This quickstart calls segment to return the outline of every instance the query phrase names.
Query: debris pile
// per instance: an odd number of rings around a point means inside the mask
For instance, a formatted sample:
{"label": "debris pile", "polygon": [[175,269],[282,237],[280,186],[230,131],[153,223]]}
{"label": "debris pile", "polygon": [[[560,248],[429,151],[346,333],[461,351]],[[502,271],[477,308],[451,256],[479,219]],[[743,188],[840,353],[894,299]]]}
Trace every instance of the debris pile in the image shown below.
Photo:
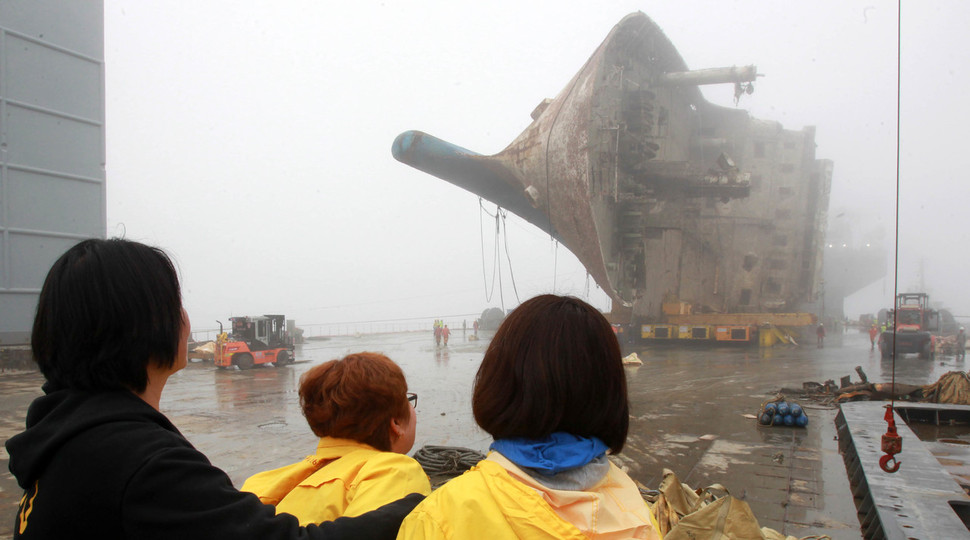
{"label": "debris pile", "polygon": [[957,336],[940,336],[935,339],[935,348],[934,350],[936,354],[949,355],[955,355],[958,353],[957,340]]}
{"label": "debris pile", "polygon": [[970,405],[970,376],[968,373],[959,371],[951,371],[941,376],[937,382],[922,387],[923,398],[922,401],[933,403],[942,403],[951,404]]}
{"label": "debris pile", "polygon": [[861,367],[856,366],[855,370],[861,376],[861,382],[852,382],[849,376],[842,377],[838,386],[832,379],[824,383],[804,382],[802,389],[782,388],[781,393],[794,394],[826,404],[837,404],[850,401],[889,400],[970,405],[970,373],[959,371],[951,371],[941,376],[937,382],[926,385],[918,385],[899,383],[870,383]]}
{"label": "debris pile", "polygon": [[888,400],[892,398],[905,401],[918,401],[922,399],[923,386],[898,383],[870,383],[861,366],[857,366],[855,370],[861,378],[861,382],[853,382],[850,376],[843,376],[837,385],[832,379],[821,383],[812,381],[804,382],[801,389],[783,388],[778,391],[783,394],[794,394],[825,404],[832,405],[849,401]]}
{"label": "debris pile", "polygon": [[212,341],[201,344],[190,344],[188,356],[189,359],[196,359],[206,361],[206,360],[210,361],[214,359],[216,344]]}
{"label": "debris pile", "polygon": [[[746,502],[730,495],[725,487],[718,483],[702,489],[694,489],[680,481],[672,471],[664,469],[662,482],[658,490],[647,492],[644,496],[659,526],[661,535],[666,540],[683,540],[705,538],[737,538],[771,540],[799,540],[792,536],[787,536],[767,527],[760,527],[757,519]],[[802,539],[830,539],[828,535],[818,536],[813,535]],[[720,497],[714,492],[724,492]]]}
{"label": "debris pile", "polygon": [[625,365],[642,365],[642,361],[639,357],[635,351],[629,355],[625,357],[623,357],[622,362]]}

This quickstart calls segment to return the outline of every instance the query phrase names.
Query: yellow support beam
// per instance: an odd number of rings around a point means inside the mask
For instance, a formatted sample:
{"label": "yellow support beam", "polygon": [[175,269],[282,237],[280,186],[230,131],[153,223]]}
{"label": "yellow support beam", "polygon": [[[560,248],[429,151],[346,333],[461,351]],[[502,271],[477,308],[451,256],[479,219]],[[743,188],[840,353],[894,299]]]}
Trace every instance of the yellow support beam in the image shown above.
{"label": "yellow support beam", "polygon": [[815,326],[817,322],[816,315],[808,313],[735,313],[731,314],[717,313],[700,314],[667,315],[668,322],[678,325],[717,325],[722,326],[739,325],[761,326],[767,324],[775,326],[793,327],[798,326]]}

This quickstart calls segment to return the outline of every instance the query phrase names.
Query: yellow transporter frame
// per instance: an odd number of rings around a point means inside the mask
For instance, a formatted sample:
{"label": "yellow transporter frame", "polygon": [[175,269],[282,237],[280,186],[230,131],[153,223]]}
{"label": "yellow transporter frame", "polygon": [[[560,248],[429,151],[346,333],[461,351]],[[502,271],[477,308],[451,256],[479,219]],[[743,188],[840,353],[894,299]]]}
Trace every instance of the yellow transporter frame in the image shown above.
{"label": "yellow transporter frame", "polygon": [[677,326],[669,324],[645,324],[641,326],[641,339],[668,341],[666,340],[674,340],[678,338],[677,330],[678,330]]}
{"label": "yellow transporter frame", "polygon": [[[779,343],[795,343],[796,327],[813,327],[818,323],[815,315],[808,313],[768,313],[708,314],[672,313],[668,311],[666,319],[669,324],[653,324],[641,326],[641,338],[648,340],[668,340],[674,337],[678,340],[696,342],[710,341],[743,343],[752,341],[757,337],[760,346],[769,347]],[[674,326],[673,331],[657,330],[666,328]]]}
{"label": "yellow transporter frame", "polygon": [[720,342],[747,342],[751,341],[752,337],[756,330],[756,327],[745,325],[717,325],[714,329],[714,340]]}
{"label": "yellow transporter frame", "polygon": [[689,341],[707,341],[713,339],[712,331],[712,327],[708,325],[678,325],[678,339]]}

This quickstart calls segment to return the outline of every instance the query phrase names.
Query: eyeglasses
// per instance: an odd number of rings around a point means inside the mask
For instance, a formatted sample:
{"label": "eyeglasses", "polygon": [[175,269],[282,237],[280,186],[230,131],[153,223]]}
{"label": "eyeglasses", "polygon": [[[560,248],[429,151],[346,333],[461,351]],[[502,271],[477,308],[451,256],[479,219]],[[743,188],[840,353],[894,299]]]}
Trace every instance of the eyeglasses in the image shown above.
{"label": "eyeglasses", "polygon": [[417,405],[417,401],[418,397],[416,393],[409,393],[411,392],[407,393],[407,399],[410,404],[411,404],[415,409]]}

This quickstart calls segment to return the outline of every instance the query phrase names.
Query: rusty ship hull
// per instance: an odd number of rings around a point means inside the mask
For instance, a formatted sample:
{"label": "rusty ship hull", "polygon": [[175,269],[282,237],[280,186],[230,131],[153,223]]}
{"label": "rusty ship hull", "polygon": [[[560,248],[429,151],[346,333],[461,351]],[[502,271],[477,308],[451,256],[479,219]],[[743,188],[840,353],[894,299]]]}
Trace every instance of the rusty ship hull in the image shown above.
{"label": "rusty ship hull", "polygon": [[[738,97],[750,92],[757,70],[752,66],[691,71],[659,26],[642,12],[622,19],[556,98],[543,100],[532,113],[533,123],[497,155],[482,155],[415,130],[400,134],[392,145],[394,158],[486,198],[548,232],[576,255],[600,287],[612,297],[614,314],[623,319],[656,320],[662,317],[662,305],[674,299],[698,312],[791,311],[816,301],[831,163],[814,159],[814,128],[788,132],[776,123],[753,119],[744,110],[708,104],[697,87],[704,84],[733,84]],[[788,201],[770,201],[784,186]]]}

